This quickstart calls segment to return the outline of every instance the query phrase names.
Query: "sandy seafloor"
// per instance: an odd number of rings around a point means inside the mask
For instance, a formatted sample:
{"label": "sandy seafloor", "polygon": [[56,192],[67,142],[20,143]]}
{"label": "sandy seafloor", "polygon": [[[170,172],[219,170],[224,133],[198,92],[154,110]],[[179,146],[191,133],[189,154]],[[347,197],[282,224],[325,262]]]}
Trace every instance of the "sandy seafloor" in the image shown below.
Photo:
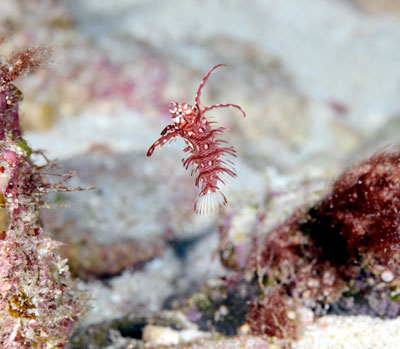
{"label": "sandy seafloor", "polygon": [[[215,64],[226,63],[209,81],[202,96],[204,104],[233,102],[241,105],[248,115],[244,121],[236,111],[212,113],[226,129],[227,139],[238,151],[238,176],[225,190],[229,203],[225,215],[246,205],[261,203],[266,191],[281,191],[290,204],[270,206],[271,226],[289,214],[291,209],[299,205],[312,202],[344,167],[388,145],[400,143],[400,7],[395,0],[376,3],[365,0],[274,0],[234,1],[85,0],[47,0],[27,1],[1,0],[0,25],[11,34],[3,46],[4,54],[15,45],[45,45],[53,51],[51,60],[39,73],[22,78],[18,84],[25,96],[23,111],[27,138],[32,148],[46,149],[48,156],[84,174],[83,185],[96,185],[99,190],[88,193],[71,193],[66,200],[67,208],[56,208],[56,215],[72,217],[79,231],[90,232],[99,242],[112,243],[132,238],[153,242],[165,240],[169,233],[178,241],[192,241],[183,259],[170,244],[163,245],[162,253],[138,268],[123,270],[104,282],[97,279],[80,283],[92,296],[92,310],[82,319],[81,326],[108,320],[134,312],[158,312],[169,296],[189,290],[225,273],[216,255],[218,241],[217,226],[223,216],[195,217],[191,211],[196,192],[187,173],[181,168],[182,143],[178,142],[146,158],[144,153],[170,121],[167,106],[173,100],[191,103],[203,74]],[[400,348],[400,319],[385,320],[363,316],[326,316],[307,324],[303,336],[292,344],[292,348]],[[305,179],[318,183],[305,196],[296,190]],[[241,347],[230,340],[220,347]],[[248,342],[247,347],[265,347],[267,342],[252,345]],[[116,335],[114,348],[123,348]],[[70,220],[61,218],[58,228]],[[90,167],[102,169],[91,173]]]}

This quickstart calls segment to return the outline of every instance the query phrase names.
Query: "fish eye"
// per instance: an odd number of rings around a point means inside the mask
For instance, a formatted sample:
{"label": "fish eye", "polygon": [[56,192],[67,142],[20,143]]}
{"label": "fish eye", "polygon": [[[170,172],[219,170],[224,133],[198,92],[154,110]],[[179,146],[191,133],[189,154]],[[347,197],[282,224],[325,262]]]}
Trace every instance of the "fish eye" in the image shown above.
{"label": "fish eye", "polygon": [[169,110],[171,114],[175,114],[177,111],[177,103],[171,103],[169,106]]}

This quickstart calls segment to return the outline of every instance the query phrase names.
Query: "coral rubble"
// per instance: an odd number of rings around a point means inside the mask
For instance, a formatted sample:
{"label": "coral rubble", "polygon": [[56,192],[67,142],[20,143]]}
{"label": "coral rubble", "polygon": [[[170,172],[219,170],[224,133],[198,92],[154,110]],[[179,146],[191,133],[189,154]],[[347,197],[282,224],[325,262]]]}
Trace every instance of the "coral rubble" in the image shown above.
{"label": "coral rubble", "polygon": [[6,60],[0,61],[0,198],[4,221],[4,229],[0,234],[0,346],[4,348],[48,348],[63,347],[68,339],[73,324],[77,318],[85,309],[84,300],[72,280],[65,260],[60,257],[56,251],[60,244],[47,236],[39,223],[39,208],[43,205],[42,198],[47,192],[69,190],[62,185],[69,176],[63,177],[57,184],[51,184],[44,173],[51,165],[44,156],[39,152],[46,160],[44,165],[39,166],[34,163],[31,157],[33,152],[22,137],[18,111],[19,103],[22,99],[22,94],[12,82],[23,73],[37,69],[47,54],[45,49],[31,48],[15,52]]}

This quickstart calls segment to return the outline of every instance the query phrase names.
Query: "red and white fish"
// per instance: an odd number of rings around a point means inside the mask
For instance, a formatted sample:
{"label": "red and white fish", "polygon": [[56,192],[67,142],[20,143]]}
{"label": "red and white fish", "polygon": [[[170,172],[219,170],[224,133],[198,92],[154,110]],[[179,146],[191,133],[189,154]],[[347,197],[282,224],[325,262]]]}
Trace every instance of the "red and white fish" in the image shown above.
{"label": "red and white fish", "polygon": [[195,100],[195,107],[185,103],[172,103],[169,108],[174,124],[167,126],[161,133],[161,137],[148,149],[147,156],[151,156],[157,146],[162,146],[178,137],[182,137],[187,146],[184,150],[189,155],[183,160],[183,165],[187,168],[192,166],[192,174],[195,178],[195,185],[201,189],[199,196],[196,201],[194,207],[195,212],[199,214],[205,214],[215,211],[219,211],[227,202],[225,195],[221,192],[219,186],[226,183],[227,177],[235,177],[236,175],[232,158],[236,157],[236,150],[220,137],[225,129],[222,127],[214,127],[215,122],[211,122],[205,117],[205,113],[213,109],[230,107],[237,108],[246,118],[246,114],[240,106],[233,104],[217,104],[201,108],[200,98],[202,90],[212,72],[216,69],[225,64],[220,64],[213,67],[204,77],[198,89]]}

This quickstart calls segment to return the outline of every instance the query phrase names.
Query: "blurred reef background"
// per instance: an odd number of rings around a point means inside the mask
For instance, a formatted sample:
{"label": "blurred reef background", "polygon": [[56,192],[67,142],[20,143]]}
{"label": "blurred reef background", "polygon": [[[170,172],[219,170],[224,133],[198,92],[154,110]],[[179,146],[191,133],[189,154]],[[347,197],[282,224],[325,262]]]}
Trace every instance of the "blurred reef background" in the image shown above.
{"label": "blurred reef background", "polygon": [[[277,230],[300,207],[304,212],[323,197],[343,170],[389,145],[395,150],[400,140],[400,4],[394,0],[267,0],[239,1],[205,0],[201,1],[155,0],[1,0],[0,30],[8,34],[0,53],[5,56],[16,47],[44,46],[52,50],[50,61],[38,72],[20,79],[16,84],[25,96],[20,110],[26,137],[32,149],[44,149],[49,158],[58,159],[61,169],[77,171],[71,186],[97,186],[94,190],[48,196],[53,210],[42,209],[41,218],[47,231],[55,238],[65,243],[61,251],[82,288],[89,292],[91,309],[80,321],[69,344],[69,348],[140,348],[144,347],[219,348],[396,348],[400,342],[400,306],[390,312],[400,293],[397,271],[379,265],[350,281],[350,277],[328,291],[327,299],[310,302],[303,301],[298,304],[283,304],[261,276],[269,271],[256,269],[258,251],[251,250],[254,242]],[[192,210],[197,190],[181,163],[183,141],[158,150],[151,159],[146,157],[146,151],[166,125],[172,123],[168,110],[169,103],[174,101],[192,104],[201,79],[210,68],[219,63],[228,64],[211,75],[201,97],[204,104],[239,103],[248,116],[245,120],[233,109],[212,112],[219,124],[227,128],[225,137],[237,150],[237,177],[224,188],[229,204],[223,214],[197,217]],[[267,306],[282,309],[287,319],[270,332],[254,327],[257,306],[254,301],[261,293],[272,301]],[[362,299],[357,305],[341,298],[343,294]]]}

